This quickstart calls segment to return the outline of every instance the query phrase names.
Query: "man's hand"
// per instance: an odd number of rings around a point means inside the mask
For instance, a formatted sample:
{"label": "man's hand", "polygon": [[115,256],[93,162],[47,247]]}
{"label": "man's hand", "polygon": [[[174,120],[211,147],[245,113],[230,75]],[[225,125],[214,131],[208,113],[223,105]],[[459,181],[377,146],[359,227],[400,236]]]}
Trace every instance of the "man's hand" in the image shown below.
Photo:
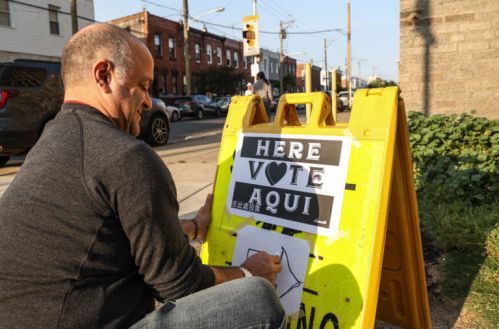
{"label": "man's hand", "polygon": [[275,284],[276,274],[281,271],[281,262],[279,256],[270,255],[263,251],[253,255],[246,260],[241,266],[245,268],[251,272],[255,276],[259,276],[265,278],[273,284]]}
{"label": "man's hand", "polygon": [[198,234],[197,238],[203,240],[205,239],[211,219],[211,212],[213,200],[213,194],[211,193],[209,194],[208,194],[204,204],[200,209],[197,214],[194,220],[197,222],[198,228]]}
{"label": "man's hand", "polygon": [[[281,271],[281,266],[280,257],[270,255],[267,253],[262,251],[249,257],[241,266],[245,268],[251,272],[253,276],[258,276],[266,279],[274,285],[275,285],[276,274]],[[239,267],[225,267],[211,266],[215,276],[215,283],[218,284],[243,277],[243,273]]]}

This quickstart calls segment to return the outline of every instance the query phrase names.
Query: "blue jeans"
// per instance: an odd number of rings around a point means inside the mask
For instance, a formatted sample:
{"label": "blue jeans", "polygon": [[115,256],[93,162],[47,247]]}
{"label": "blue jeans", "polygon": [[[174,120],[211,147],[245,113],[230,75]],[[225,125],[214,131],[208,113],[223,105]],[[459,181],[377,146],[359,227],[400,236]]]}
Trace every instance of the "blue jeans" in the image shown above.
{"label": "blue jeans", "polygon": [[130,329],[158,329],[162,328],[173,329],[187,328],[220,329],[240,329],[244,328],[253,329],[270,329],[285,328],[285,313],[273,287],[267,280],[256,277],[252,278],[244,278],[224,283],[182,298],[175,301],[169,301],[160,308],[150,313],[131,327]]}

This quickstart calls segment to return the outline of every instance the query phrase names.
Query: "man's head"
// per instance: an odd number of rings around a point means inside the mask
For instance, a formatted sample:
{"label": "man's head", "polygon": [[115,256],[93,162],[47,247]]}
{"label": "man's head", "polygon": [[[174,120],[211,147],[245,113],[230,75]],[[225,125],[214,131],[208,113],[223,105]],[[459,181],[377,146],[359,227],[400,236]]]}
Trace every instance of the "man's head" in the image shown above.
{"label": "man's head", "polygon": [[151,101],[148,91],[153,79],[153,60],[146,46],[128,32],[116,26],[108,24],[94,24],[83,29],[73,36],[64,47],[62,59],[62,74],[65,87],[65,99],[79,101],[89,104],[117,123],[119,127],[135,136],[140,132],[140,114],[143,108],[151,108]]}

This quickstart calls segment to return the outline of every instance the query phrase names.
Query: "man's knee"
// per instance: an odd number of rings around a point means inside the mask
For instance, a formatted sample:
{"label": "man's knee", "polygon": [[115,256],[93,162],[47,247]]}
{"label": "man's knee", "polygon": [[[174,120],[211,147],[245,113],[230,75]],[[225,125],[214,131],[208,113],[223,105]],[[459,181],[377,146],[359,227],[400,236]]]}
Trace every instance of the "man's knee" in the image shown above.
{"label": "man's knee", "polygon": [[260,314],[261,317],[268,320],[268,321],[273,327],[277,328],[282,324],[285,313],[283,308],[276,293],[275,287],[267,280],[259,277],[253,277],[240,280],[241,287],[248,299],[255,313]]}

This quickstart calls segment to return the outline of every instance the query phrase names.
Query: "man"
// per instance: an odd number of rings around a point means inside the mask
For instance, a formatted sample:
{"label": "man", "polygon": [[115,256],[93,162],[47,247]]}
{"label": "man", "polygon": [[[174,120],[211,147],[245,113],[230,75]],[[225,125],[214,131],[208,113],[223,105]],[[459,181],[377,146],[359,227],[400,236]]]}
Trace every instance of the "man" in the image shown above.
{"label": "man", "polygon": [[[241,268],[210,267],[202,264],[183,232],[193,238],[205,235],[210,219],[211,196],[194,221],[180,225],[175,187],[169,172],[154,151],[141,141],[134,138],[139,132],[141,110],[152,106],[148,91],[153,79],[153,60],[147,48],[129,33],[113,25],[95,24],[80,31],[65,45],[62,58],[62,72],[65,89],[65,102],[60,113],[46,128],[39,141],[28,155],[18,174],[0,201],[0,328],[126,328],[133,325],[137,328],[211,328],[278,327],[282,325],[284,313],[271,284],[280,268],[278,257],[260,253],[248,259]],[[154,299],[167,302],[161,309],[151,313]],[[254,278],[226,282],[251,274],[268,279]]]}

